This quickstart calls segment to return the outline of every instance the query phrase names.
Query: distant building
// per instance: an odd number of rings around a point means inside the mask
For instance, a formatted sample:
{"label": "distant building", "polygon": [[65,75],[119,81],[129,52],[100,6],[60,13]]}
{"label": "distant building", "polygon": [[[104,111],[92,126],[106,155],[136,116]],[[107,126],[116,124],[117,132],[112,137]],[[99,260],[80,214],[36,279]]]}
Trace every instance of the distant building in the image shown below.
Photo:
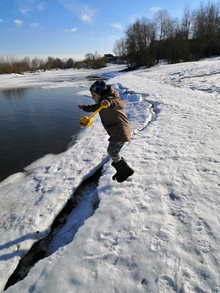
{"label": "distant building", "polygon": [[125,63],[125,60],[124,59],[117,56],[115,56],[111,54],[104,54],[104,56],[106,60],[107,63],[117,64],[121,64]]}

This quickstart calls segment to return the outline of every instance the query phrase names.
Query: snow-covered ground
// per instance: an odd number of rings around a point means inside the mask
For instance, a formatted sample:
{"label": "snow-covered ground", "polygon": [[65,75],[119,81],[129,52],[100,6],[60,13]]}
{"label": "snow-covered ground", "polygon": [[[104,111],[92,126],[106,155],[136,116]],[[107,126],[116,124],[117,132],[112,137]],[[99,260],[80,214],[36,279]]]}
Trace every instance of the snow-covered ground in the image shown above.
{"label": "snow-covered ground", "polygon": [[[162,65],[147,69],[143,69],[114,76],[108,83],[116,86],[127,103],[127,113],[133,128],[133,137],[131,143],[125,146],[122,153],[131,166],[135,169],[134,175],[125,182],[120,184],[111,180],[114,171],[106,154],[107,137],[97,116],[93,125],[81,133],[75,145],[65,152],[56,156],[49,155],[28,167],[26,172],[13,175],[0,184],[1,213],[0,218],[1,240],[0,247],[0,289],[2,291],[8,279],[15,269],[20,259],[30,248],[34,242],[47,234],[55,217],[81,182],[104,164],[103,172],[97,190],[100,202],[94,214],[90,205],[82,200],[60,233],[54,241],[53,253],[36,264],[31,270],[25,279],[8,288],[7,292],[160,292],[200,293],[205,292],[220,292],[220,182],[219,178],[220,162],[220,58],[172,65]],[[106,69],[98,71],[72,71],[32,74],[22,76],[0,76],[1,88],[21,86],[73,86],[75,82],[89,74],[105,74]],[[69,235],[71,230],[75,232],[75,237]],[[110,77],[112,69],[107,73]],[[72,240],[66,242],[66,237]]]}
{"label": "snow-covered ground", "polygon": [[105,77],[111,77],[117,74],[118,76],[118,71],[126,68],[126,65],[111,65],[107,67],[99,70],[78,69],[80,70],[71,69],[65,70],[59,70],[43,71],[34,73],[14,74],[4,74],[0,75],[0,90],[12,88],[16,88],[20,87],[21,88],[39,86],[45,88],[75,87],[79,86],[86,77],[98,75],[105,73]]}

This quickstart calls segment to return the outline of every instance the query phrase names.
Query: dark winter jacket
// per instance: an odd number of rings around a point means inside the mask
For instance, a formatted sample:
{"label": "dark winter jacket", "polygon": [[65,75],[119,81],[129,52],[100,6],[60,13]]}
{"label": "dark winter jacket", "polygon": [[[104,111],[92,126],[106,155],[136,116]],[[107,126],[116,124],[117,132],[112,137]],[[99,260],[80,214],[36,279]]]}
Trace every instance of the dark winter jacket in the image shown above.
{"label": "dark winter jacket", "polygon": [[115,91],[113,87],[109,86],[109,90],[107,94],[100,99],[99,104],[89,105],[83,105],[82,109],[87,112],[94,112],[100,105],[101,101],[105,99],[108,100],[111,105],[109,108],[105,108],[100,111],[99,114],[103,125],[105,129],[109,135],[110,136],[109,141],[120,142],[130,141],[131,137],[131,130],[129,122],[127,117],[125,113],[124,112],[125,105],[125,101],[121,99],[120,98],[119,94]]}

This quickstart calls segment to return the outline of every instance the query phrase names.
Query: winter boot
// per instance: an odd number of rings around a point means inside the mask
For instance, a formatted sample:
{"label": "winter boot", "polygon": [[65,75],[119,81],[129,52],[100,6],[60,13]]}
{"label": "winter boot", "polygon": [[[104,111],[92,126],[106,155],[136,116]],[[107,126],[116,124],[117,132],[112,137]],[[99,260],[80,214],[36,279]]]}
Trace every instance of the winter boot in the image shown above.
{"label": "winter boot", "polygon": [[113,161],[112,165],[116,170],[117,171],[115,175],[113,175],[112,179],[115,180],[119,181],[117,182],[122,182],[124,181],[130,176],[134,173],[134,170],[128,165],[126,161],[122,158],[118,163],[114,163]]}

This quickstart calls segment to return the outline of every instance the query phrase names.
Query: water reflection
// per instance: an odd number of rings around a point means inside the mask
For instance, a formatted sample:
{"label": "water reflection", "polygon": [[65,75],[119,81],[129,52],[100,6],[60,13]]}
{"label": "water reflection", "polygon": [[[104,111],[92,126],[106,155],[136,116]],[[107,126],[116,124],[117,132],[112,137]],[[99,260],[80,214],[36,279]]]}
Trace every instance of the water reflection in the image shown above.
{"label": "water reflection", "polygon": [[65,151],[68,145],[72,145],[80,129],[79,120],[82,114],[78,107],[79,104],[87,104],[90,98],[76,94],[82,88],[64,88],[46,89],[37,88],[17,88],[0,91],[0,181],[11,174],[22,171],[24,167],[47,154],[57,154]]}
{"label": "water reflection", "polygon": [[16,98],[20,98],[24,97],[27,93],[29,89],[30,88],[11,88],[9,89],[5,89],[0,91],[1,96],[2,96],[8,99]]}

